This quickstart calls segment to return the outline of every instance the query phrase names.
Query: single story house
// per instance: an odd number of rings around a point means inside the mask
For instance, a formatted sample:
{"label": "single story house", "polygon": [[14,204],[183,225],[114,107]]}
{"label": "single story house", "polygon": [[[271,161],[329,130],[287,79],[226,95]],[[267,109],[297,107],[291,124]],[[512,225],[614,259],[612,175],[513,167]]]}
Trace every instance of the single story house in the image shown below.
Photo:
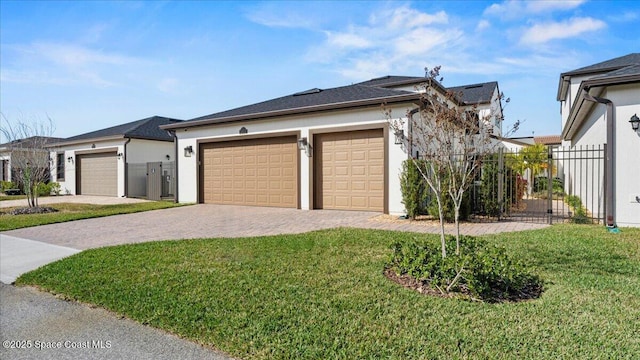
{"label": "single story house", "polygon": [[[557,99],[561,104],[562,130],[562,144],[576,149],[606,145],[606,160],[602,171],[604,175],[604,189],[593,189],[583,181],[591,176],[588,172],[594,170],[574,166],[570,169],[565,167],[566,176],[574,180],[576,194],[587,197],[595,194],[603,200],[607,226],[640,226],[640,182],[638,182],[638,169],[640,169],[640,158],[636,155],[640,147],[640,132],[637,120],[640,113],[640,52],[626,55],[560,74]],[[590,199],[583,197],[582,202],[593,212],[602,210],[589,208]]]}
{"label": "single story house", "polygon": [[[175,159],[173,136],[158,126],[178,123],[182,120],[156,116],[143,119],[71,137],[63,140],[50,148],[51,158],[55,160],[52,168],[52,179],[60,183],[62,192],[75,195],[94,195],[120,197],[128,197],[134,188],[131,177],[128,173],[132,164],[144,164],[145,168],[142,187],[146,182],[146,164],[166,162]],[[138,196],[146,196],[145,192]]]}
{"label": "single story house", "polygon": [[[401,162],[410,156],[398,142],[381,107],[384,102],[395,118],[405,116],[407,112],[418,107],[420,96],[417,85],[426,82],[424,77],[387,76],[356,84],[328,89],[315,88],[290,95],[160,127],[175,133],[177,150],[180,154],[177,166],[179,177],[177,196],[178,202],[191,202],[261,206],[288,207],[307,210],[316,209],[361,210],[404,215],[400,185]],[[501,109],[496,82],[473,86],[475,96],[463,90],[463,95],[469,96],[465,104],[488,108],[497,106]],[[502,119],[501,111],[497,121],[491,120],[498,125]],[[408,135],[409,127],[405,123],[403,132]]]}
{"label": "single story house", "polygon": [[[35,155],[38,163],[49,168],[49,152],[44,148],[62,140],[62,138],[41,136],[33,136],[23,139],[15,140],[4,144],[0,144],[0,181],[9,181],[18,182],[16,169],[21,167],[22,161],[27,161]],[[25,158],[24,154],[28,156]]]}

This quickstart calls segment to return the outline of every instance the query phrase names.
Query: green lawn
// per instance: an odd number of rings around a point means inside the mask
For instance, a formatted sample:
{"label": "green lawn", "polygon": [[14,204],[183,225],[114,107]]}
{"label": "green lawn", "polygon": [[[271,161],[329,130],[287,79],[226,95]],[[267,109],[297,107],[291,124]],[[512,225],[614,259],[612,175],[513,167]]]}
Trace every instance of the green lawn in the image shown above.
{"label": "green lawn", "polygon": [[17,284],[38,286],[80,301],[95,304],[141,322],[217,348],[238,358],[345,359],[412,359],[435,358],[520,359],[597,358],[640,359],[640,229],[625,229],[619,234],[608,234],[603,226],[557,225],[547,229],[490,236],[488,240],[505,246],[510,254],[523,257],[546,282],[545,291],[539,299],[516,303],[492,304],[424,296],[389,281],[382,274],[384,264],[390,256],[390,244],[396,240],[426,235],[375,230],[335,229],[302,234],[238,239],[206,239],[147,243],[88,250],[19,277]]}
{"label": "green lawn", "polygon": [[66,203],[50,204],[44,205],[58,210],[58,212],[41,214],[15,215],[6,214],[13,209],[12,207],[0,208],[0,231],[4,231],[34,226],[77,220],[84,219],[139,212],[152,210],[169,208],[184,205],[166,201],[159,201],[155,202],[145,202],[129,204],[105,205]]}

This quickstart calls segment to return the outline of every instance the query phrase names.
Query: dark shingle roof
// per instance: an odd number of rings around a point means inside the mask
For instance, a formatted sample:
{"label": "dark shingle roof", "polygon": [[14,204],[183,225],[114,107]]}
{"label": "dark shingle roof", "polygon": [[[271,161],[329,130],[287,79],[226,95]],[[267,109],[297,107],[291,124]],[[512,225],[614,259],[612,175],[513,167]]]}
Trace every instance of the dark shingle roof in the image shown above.
{"label": "dark shingle roof", "polygon": [[494,81],[495,82],[490,82],[468,85],[447,88],[447,90],[451,91],[455,94],[460,96],[463,103],[466,104],[474,104],[487,103],[491,102],[494,93],[496,88],[498,87],[498,83]]}
{"label": "dark shingle roof", "polygon": [[399,76],[388,75],[382,77],[376,78],[355,84],[358,85],[372,86],[383,87],[387,87],[397,85],[409,84],[413,83],[418,84],[427,80],[427,78],[423,77]]}
{"label": "dark shingle roof", "polygon": [[32,148],[35,146],[52,145],[65,139],[54,137],[36,136],[32,136],[34,137],[30,137],[23,139],[16,140],[6,143],[0,144],[0,148],[6,148],[10,147],[15,148],[23,148],[27,149]]}
{"label": "dark shingle roof", "polygon": [[192,119],[190,121],[213,119],[264,113],[285,110],[301,109],[324,105],[335,104],[365,100],[380,99],[403,95],[409,95],[413,92],[358,85],[352,85],[322,90],[316,88],[286,96],[221,112],[216,113]]}
{"label": "dark shingle roof", "polygon": [[84,140],[114,136],[120,136],[130,138],[148,139],[153,140],[172,141],[173,139],[171,135],[167,133],[167,131],[160,129],[159,126],[181,122],[182,120],[175,119],[157,116],[147,118],[99,130],[79,135],[65,139],[65,142]]}
{"label": "dark shingle roof", "polygon": [[561,77],[567,75],[576,75],[593,73],[602,72],[606,72],[623,68],[628,66],[640,64],[640,53],[632,53],[627,55],[612,59],[588,66],[584,67],[561,74]]}

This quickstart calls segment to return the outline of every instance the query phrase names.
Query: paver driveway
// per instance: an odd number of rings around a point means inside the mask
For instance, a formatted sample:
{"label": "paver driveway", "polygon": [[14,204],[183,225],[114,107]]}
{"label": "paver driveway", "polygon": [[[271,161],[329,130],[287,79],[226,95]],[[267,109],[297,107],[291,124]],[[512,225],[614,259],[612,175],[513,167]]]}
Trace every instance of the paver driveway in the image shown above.
{"label": "paver driveway", "polygon": [[[169,239],[187,239],[209,237],[238,237],[298,233],[333,227],[357,227],[435,233],[439,231],[437,224],[420,225],[406,221],[400,223],[377,221],[373,219],[380,214],[368,212],[324,210],[307,211],[291,209],[199,204],[189,206],[54,224],[9,231],[4,233],[20,238],[35,240],[78,249],[85,249],[120,244]],[[541,224],[507,222],[500,223],[466,224],[461,225],[462,233],[472,235],[543,228],[547,225]],[[453,232],[453,226],[448,226],[448,231]]]}

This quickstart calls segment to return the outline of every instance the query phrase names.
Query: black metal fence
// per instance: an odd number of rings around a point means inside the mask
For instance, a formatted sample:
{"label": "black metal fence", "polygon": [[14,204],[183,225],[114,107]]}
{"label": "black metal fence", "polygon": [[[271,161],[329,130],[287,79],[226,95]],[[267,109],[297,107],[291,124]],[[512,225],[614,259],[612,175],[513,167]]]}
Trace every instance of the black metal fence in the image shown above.
{"label": "black metal fence", "polygon": [[566,147],[545,147],[537,153],[524,153],[520,150],[501,149],[495,153],[484,157],[461,208],[462,218],[476,222],[491,222],[507,220],[553,224],[566,222],[585,223],[604,223],[605,213],[605,171],[606,145],[568,148]]}

